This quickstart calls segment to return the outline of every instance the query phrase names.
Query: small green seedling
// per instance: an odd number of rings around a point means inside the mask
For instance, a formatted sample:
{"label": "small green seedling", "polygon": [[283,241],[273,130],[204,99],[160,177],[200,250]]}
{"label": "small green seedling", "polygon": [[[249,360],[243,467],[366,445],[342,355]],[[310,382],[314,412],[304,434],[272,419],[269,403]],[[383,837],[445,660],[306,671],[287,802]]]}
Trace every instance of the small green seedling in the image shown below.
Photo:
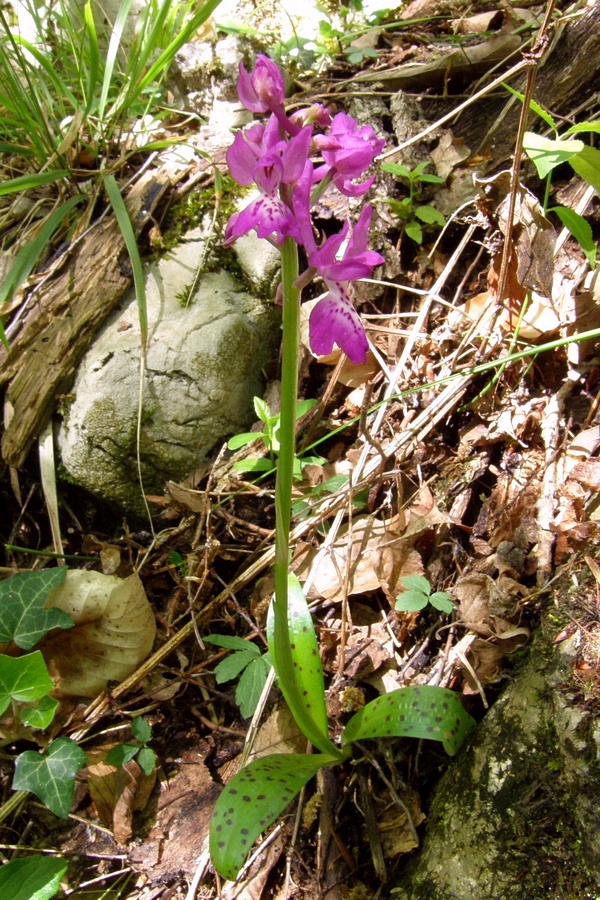
{"label": "small green seedling", "polygon": [[131,727],[135,742],[128,742],[112,747],[106,757],[106,762],[110,765],[123,766],[134,758],[146,776],[150,775],[156,767],[157,758],[153,750],[147,746],[152,737],[152,730],[148,721],[143,716],[136,716],[131,721]]}
{"label": "small green seedling", "polygon": [[[537,102],[531,101],[530,107],[550,128],[554,133],[554,138],[547,138],[532,132],[524,133],[523,148],[536,167],[540,179],[546,179],[546,192],[544,207],[548,212],[554,212],[580,245],[592,269],[596,267],[597,249],[590,224],[583,216],[571,209],[563,206],[547,207],[552,171],[561,164],[568,163],[577,175],[592,186],[600,194],[600,150],[585,144],[581,139],[572,136],[584,133],[600,134],[600,122],[585,121],[572,126],[560,136],[556,122],[552,115]],[[524,95],[504,84],[508,91],[523,101]]]}
{"label": "small green seedling", "polygon": [[350,758],[353,742],[373,738],[406,737],[427,738],[441,741],[447,753],[453,756],[476,724],[464,709],[457,694],[445,688],[430,686],[406,687],[378,697],[352,716],[343,733],[339,747],[329,737],[324,680],[317,639],[306,599],[296,577],[289,574],[288,621],[282,630],[289,640],[283,640],[281,622],[270,612],[267,628],[270,656],[276,671],[279,686],[298,725],[317,750],[315,754],[274,754],[255,760],[234,776],[221,793],[214,809],[210,829],[210,850],[213,863],[220,874],[229,880],[237,877],[256,838],[274,822],[307,782],[323,767],[343,763]]}
{"label": "small green seedling", "polygon": [[253,643],[234,636],[218,635],[214,634],[203,638],[204,642],[235,651],[217,664],[214,673],[218,684],[232,680],[241,674],[236,690],[235,698],[243,718],[249,718],[253,716],[259,701],[271,667],[271,663],[268,653],[261,654],[259,648]]}
{"label": "small green seedling", "polygon": [[409,196],[399,201],[388,197],[387,202],[393,214],[399,218],[403,224],[405,234],[419,245],[423,242],[423,231],[422,224],[443,226],[445,222],[443,215],[431,205],[418,203],[418,198],[424,183],[443,184],[445,180],[439,176],[424,172],[429,162],[423,162],[411,169],[401,164],[391,163],[383,163],[381,167],[383,171],[387,172],[407,182],[409,190]]}
{"label": "small green seedling", "polygon": [[[274,469],[276,457],[279,453],[280,445],[279,440],[280,418],[279,414],[273,414],[268,404],[259,397],[254,397],[254,406],[256,414],[264,426],[261,432],[247,432],[236,435],[228,441],[228,449],[234,451],[240,449],[255,440],[262,440],[269,452],[270,459],[263,458],[239,460],[234,463],[233,468],[240,471],[269,473]],[[302,469],[309,464],[322,464],[326,462],[323,458],[310,456],[299,458],[294,456],[294,478],[302,479]],[[297,402],[295,418],[299,419],[317,404],[316,400],[309,399]]]}
{"label": "small green seedling", "polygon": [[440,591],[431,593],[431,585],[426,577],[418,575],[401,576],[401,581],[406,589],[396,599],[395,609],[405,612],[416,612],[422,610],[429,604],[442,612],[451,613],[454,607],[450,595],[446,592]]}

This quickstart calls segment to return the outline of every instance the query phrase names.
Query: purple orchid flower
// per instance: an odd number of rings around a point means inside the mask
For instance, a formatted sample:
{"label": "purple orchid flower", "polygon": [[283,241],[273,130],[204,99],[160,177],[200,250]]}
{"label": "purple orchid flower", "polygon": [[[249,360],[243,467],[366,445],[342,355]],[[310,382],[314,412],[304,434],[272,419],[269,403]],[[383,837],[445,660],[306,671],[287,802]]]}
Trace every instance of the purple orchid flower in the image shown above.
{"label": "purple orchid flower", "polygon": [[353,363],[365,363],[368,343],[362,322],[352,303],[348,282],[371,275],[373,268],[386,262],[379,253],[367,249],[368,231],[373,207],[366,205],[363,210],[348,242],[341,260],[337,260],[337,254],[348,235],[349,225],[347,221],[341,232],[328,238],[322,246],[309,254],[309,264],[321,274],[328,289],[327,295],[318,302],[312,311],[309,320],[309,332],[311,348],[315,354],[321,356],[330,354],[335,342],[342,349]]}
{"label": "purple orchid flower", "polygon": [[294,184],[299,179],[307,160],[312,134],[312,127],[308,125],[287,141],[280,140],[276,119],[273,115],[266,127],[253,126],[245,132],[238,132],[227,153],[227,160],[232,177],[241,185],[257,184],[261,194],[242,211],[234,214],[228,222],[225,233],[225,245],[229,246],[239,237],[254,229],[260,238],[269,238],[273,235],[276,243],[280,246],[288,235],[298,242],[302,242],[301,230],[292,210],[281,197],[281,186]]}
{"label": "purple orchid flower", "polygon": [[385,140],[378,138],[370,125],[359,126],[354,118],[344,113],[338,113],[333,119],[329,133],[325,135],[318,135],[315,139],[315,145],[322,153],[324,164],[315,171],[316,180],[321,180],[325,175],[330,174],[333,182],[339,191],[347,196],[359,196],[365,193],[373,183],[374,176],[359,184],[354,183],[369,167],[375,158],[384,148]]}
{"label": "purple orchid flower", "polygon": [[253,72],[249,74],[241,62],[239,66],[238,95],[241,103],[249,110],[256,113],[274,112],[276,107],[282,107],[285,96],[285,85],[283,77],[277,65],[265,55],[258,54]]}

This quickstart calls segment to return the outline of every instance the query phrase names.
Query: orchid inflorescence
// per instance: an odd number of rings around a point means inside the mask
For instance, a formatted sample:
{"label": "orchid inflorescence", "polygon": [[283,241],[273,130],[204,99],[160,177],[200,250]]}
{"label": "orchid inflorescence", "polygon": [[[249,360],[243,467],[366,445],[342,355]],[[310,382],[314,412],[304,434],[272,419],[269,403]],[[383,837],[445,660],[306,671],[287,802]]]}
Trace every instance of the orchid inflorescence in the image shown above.
{"label": "orchid inflorescence", "polygon": [[[330,184],[347,197],[361,197],[372,185],[374,177],[359,181],[384,146],[385,141],[378,138],[370,125],[359,126],[355,119],[343,112],[333,115],[319,103],[288,116],[284,108],[285,84],[278,66],[264,55],[259,55],[251,75],[241,63],[237,93],[243,105],[254,113],[271,113],[266,124],[256,123],[237,133],[227,152],[229,170],[235,181],[244,186],[255,184],[260,196],[230,218],[225,231],[225,243],[230,246],[238,237],[252,231],[280,247],[288,236],[305,249],[309,268],[298,278],[298,286],[304,286],[317,274],[321,276],[328,292],[312,309],[309,321],[310,346],[316,355],[329,355],[335,342],[355,364],[365,362],[368,344],[363,325],[351,299],[351,281],[370,276],[375,266],[384,263],[382,255],[367,248],[368,232],[372,211],[371,205],[365,205],[349,238],[350,226],[346,221],[342,230],[318,245],[311,218],[311,207]],[[344,255],[338,260],[338,253],[345,243]]]}

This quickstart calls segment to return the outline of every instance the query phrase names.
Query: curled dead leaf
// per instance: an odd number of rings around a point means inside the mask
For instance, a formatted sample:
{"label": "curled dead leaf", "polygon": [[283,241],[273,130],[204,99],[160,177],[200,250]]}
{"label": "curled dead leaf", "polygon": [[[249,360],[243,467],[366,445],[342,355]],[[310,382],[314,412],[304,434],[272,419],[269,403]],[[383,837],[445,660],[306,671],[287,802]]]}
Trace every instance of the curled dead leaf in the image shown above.
{"label": "curled dead leaf", "polygon": [[132,836],[132,822],[133,812],[143,810],[147,804],[156,781],[157,774],[155,769],[150,775],[146,775],[134,759],[121,766],[108,765],[106,757],[111,747],[103,747],[88,753],[88,782],[90,793],[100,819],[104,825],[112,830],[116,841],[122,844],[128,843]]}
{"label": "curled dead leaf", "polygon": [[136,573],[125,579],[84,570],[68,570],[60,588],[50,592],[46,606],[65,610],[76,623],[72,629],[60,632],[45,640],[40,647],[58,690],[64,695],[94,697],[105,689],[109,681],[122,681],[134,672],[151,651],[156,631],[156,623],[141,580]]}

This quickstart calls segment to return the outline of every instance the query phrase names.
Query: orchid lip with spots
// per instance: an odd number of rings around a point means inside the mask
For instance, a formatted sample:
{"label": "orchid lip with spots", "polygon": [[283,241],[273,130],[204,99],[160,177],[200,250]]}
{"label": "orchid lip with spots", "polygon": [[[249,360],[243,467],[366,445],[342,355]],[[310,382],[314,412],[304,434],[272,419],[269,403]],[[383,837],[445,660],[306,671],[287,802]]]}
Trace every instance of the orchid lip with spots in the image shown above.
{"label": "orchid lip with spots", "polygon": [[[371,205],[364,207],[351,233],[349,223],[318,245],[311,218],[311,206],[316,198],[332,187],[349,197],[361,197],[370,187],[375,179],[360,180],[385,145],[370,125],[362,125],[345,113],[332,114],[321,104],[315,104],[288,117],[284,109],[285,87],[283,76],[274,62],[260,54],[251,73],[241,63],[238,87],[239,101],[253,113],[271,113],[266,124],[256,123],[237,133],[227,152],[227,161],[231,175],[238,184],[257,187],[258,195],[242,210],[233,214],[226,227],[225,244],[229,247],[239,237],[251,231],[281,247],[288,236],[305,249],[309,268],[297,280],[302,287],[318,274],[323,280],[328,291],[311,312],[309,327],[311,348],[316,355],[328,355],[336,343],[354,363],[365,362],[368,344],[363,325],[352,301],[352,281],[370,276],[375,267],[384,263],[383,256],[367,248],[368,230],[372,214]],[[338,260],[338,254],[346,241],[345,249]]]}

